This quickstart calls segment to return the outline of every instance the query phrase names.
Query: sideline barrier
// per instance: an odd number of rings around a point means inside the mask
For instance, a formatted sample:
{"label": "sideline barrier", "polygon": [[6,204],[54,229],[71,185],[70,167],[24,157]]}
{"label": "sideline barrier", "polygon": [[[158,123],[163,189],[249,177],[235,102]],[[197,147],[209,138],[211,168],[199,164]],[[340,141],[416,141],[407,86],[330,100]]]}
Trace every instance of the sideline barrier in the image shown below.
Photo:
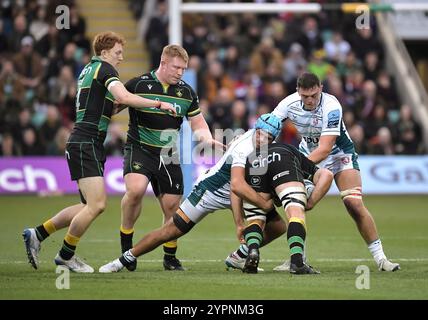
{"label": "sideline barrier", "polygon": [[[77,193],[77,187],[75,182],[71,181],[66,161],[61,157],[22,157],[20,158],[0,158],[0,195],[35,193],[43,195],[56,194],[72,194]],[[428,194],[428,156],[360,156],[359,160],[362,176],[364,194]],[[122,157],[111,157],[107,159],[105,171],[105,178],[108,194],[123,194],[125,190],[122,174]],[[185,176],[185,185],[193,184],[199,174],[210,168],[211,164],[194,165],[193,177]],[[339,194],[334,185],[328,194]],[[150,186],[148,193],[153,194]]]}

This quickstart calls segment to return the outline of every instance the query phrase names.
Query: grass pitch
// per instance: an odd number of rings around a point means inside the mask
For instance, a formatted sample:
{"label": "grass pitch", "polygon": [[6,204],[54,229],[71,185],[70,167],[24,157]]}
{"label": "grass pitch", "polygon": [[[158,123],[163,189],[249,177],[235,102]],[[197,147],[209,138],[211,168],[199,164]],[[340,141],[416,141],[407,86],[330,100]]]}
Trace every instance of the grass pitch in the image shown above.
{"label": "grass pitch", "polygon": [[[190,300],[194,299],[227,300],[340,299],[428,299],[428,216],[426,212],[427,196],[365,196],[365,203],[375,218],[385,252],[391,259],[400,263],[402,270],[393,273],[379,272],[355,226],[338,197],[327,197],[308,215],[307,222],[308,229],[307,252],[310,263],[323,273],[318,275],[293,276],[289,274],[272,271],[273,267],[283,262],[289,253],[285,237],[278,239],[261,250],[260,266],[266,271],[255,275],[234,271],[226,271],[223,259],[238,246],[232,217],[230,211],[220,211],[208,216],[189,233],[179,240],[178,256],[188,270],[184,272],[164,271],[162,265],[162,247],[139,258],[137,272],[122,271],[116,274],[70,274],[70,289],[56,289],[57,274],[53,259],[61,245],[66,230],[60,230],[42,243],[39,270],[33,270],[27,262],[21,234],[24,228],[38,225],[61,209],[78,201],[76,196],[41,198],[34,196],[0,197],[0,299],[131,299]],[[119,256],[120,197],[109,197],[107,211],[96,220],[79,243],[77,254],[82,257],[97,270],[103,264]],[[135,240],[162,224],[161,211],[155,198],[144,198],[142,214],[137,222]],[[369,269],[369,289],[357,289],[358,276],[356,270],[359,265],[366,265]]]}

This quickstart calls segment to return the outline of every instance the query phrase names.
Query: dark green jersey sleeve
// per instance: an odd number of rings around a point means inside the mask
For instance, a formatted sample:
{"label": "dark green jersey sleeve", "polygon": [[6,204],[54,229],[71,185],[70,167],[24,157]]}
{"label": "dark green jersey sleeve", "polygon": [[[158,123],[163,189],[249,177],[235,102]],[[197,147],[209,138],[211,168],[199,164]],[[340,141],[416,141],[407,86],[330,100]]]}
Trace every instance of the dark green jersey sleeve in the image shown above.
{"label": "dark green jersey sleeve", "polygon": [[116,70],[113,66],[108,63],[103,61],[97,73],[96,78],[101,84],[107,88],[108,88],[109,84],[114,81],[120,81],[118,72]]}
{"label": "dark green jersey sleeve", "polygon": [[192,97],[192,101],[191,106],[190,106],[186,115],[186,117],[187,119],[191,117],[195,116],[201,113],[201,111],[199,107],[199,99],[197,95],[194,91],[194,90],[190,88],[191,95]]}

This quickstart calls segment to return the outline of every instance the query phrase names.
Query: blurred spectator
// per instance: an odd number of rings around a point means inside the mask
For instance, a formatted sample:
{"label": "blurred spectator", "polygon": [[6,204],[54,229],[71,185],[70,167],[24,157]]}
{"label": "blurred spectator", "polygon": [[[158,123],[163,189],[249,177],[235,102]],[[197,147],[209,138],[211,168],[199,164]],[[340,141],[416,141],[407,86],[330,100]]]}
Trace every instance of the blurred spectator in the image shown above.
{"label": "blurred spectator", "polygon": [[46,152],[52,149],[52,144],[55,144],[54,140],[56,135],[58,131],[61,127],[61,122],[59,116],[58,108],[54,105],[48,105],[46,113],[46,120],[42,125],[39,130],[40,144],[45,148]]}
{"label": "blurred spectator", "polygon": [[104,146],[106,153],[106,155],[111,156],[123,156],[125,141],[123,137],[123,130],[121,129],[119,124],[114,122],[109,125],[108,129],[108,133]]}
{"label": "blurred spectator", "polygon": [[244,64],[244,59],[242,59],[237,46],[235,45],[231,45],[226,48],[224,57],[222,61],[223,66],[225,71],[231,78],[233,80],[237,81],[242,78],[245,71],[246,66]]}
{"label": "blurred spectator", "polygon": [[4,31],[4,23],[2,19],[0,19],[0,54],[7,52],[9,48],[8,47],[8,40],[6,35]]}
{"label": "blurred spectator", "polygon": [[366,139],[370,139],[375,136],[378,132],[380,128],[384,127],[388,128],[389,126],[387,117],[385,107],[384,105],[379,103],[375,106],[373,114],[373,119],[364,123],[365,135]]}
{"label": "blurred spectator", "polygon": [[86,22],[84,18],[80,15],[79,8],[75,5],[70,5],[70,28],[61,30],[62,33],[66,35],[67,39],[67,42],[71,42],[75,43],[77,47],[81,48],[89,52],[91,51],[91,44],[85,36],[86,28]]}
{"label": "blurred spectator", "polygon": [[364,61],[364,67],[363,65],[365,75],[365,79],[370,80],[376,81],[378,74],[380,70],[379,62],[379,58],[377,53],[373,51],[369,51],[365,56]]}
{"label": "blurred spectator", "polygon": [[[148,29],[146,35],[146,41],[148,49],[151,59],[151,67],[152,69],[159,65],[161,53],[164,46],[168,44],[168,7],[166,1],[159,1],[157,4],[157,9],[155,14],[150,20]],[[192,55],[190,51],[188,55]]]}
{"label": "blurred spectator", "polygon": [[62,51],[66,44],[66,40],[63,35],[61,35],[55,25],[56,24],[52,24],[48,26],[48,31],[35,45],[35,50],[44,57],[42,59],[46,59],[44,64],[46,65],[58,57]]}
{"label": "blurred spectator", "polygon": [[399,104],[399,98],[397,94],[397,92],[392,83],[392,79],[391,78],[385,70],[381,70],[378,74],[376,81],[377,85],[377,91],[378,95],[382,97],[388,107],[388,113],[392,109],[398,110]]}
{"label": "blurred spectator", "polygon": [[49,89],[50,93],[49,98],[52,103],[58,104],[64,101],[71,87],[75,85],[75,78],[73,74],[72,68],[68,65],[64,65],[61,69],[58,77],[56,81],[51,81],[51,86]]}
{"label": "blurred spectator", "polygon": [[292,92],[295,90],[296,84],[297,79],[302,72],[306,69],[307,62],[304,56],[305,56],[303,48],[299,43],[293,43],[290,48],[284,61],[283,66],[283,79],[286,84],[288,92]]}
{"label": "blurred spectator", "polygon": [[249,129],[248,122],[248,115],[247,110],[245,104],[245,102],[241,100],[235,100],[232,106],[231,115],[231,123],[229,127],[233,130],[242,129],[246,131]]}
{"label": "blurred spectator", "polygon": [[420,126],[414,121],[411,108],[407,105],[403,105],[400,110],[400,117],[398,122],[396,125],[396,132],[395,134],[398,142],[396,146],[396,150],[398,154],[419,154],[423,153],[422,136],[422,132]]}
{"label": "blurred spectator", "polygon": [[23,84],[19,81],[18,74],[15,72],[13,63],[8,59],[3,60],[2,68],[0,74],[0,105],[5,106],[11,100],[15,101],[15,103],[19,105],[21,100],[24,95],[25,89]]}
{"label": "blurred spectator", "polygon": [[326,84],[324,90],[330,94],[334,95],[341,104],[342,105],[346,104],[346,96],[343,89],[343,85],[341,80],[340,79],[335,73],[333,73],[328,76],[326,80]]}
{"label": "blurred spectator", "polygon": [[350,74],[357,71],[361,70],[362,66],[361,67],[361,62],[357,59],[355,54],[353,51],[349,51],[346,55],[344,61],[339,62],[336,67],[336,71],[339,77],[344,78]]}
{"label": "blurred spectator", "polygon": [[337,63],[344,62],[348,53],[350,52],[350,47],[349,43],[345,40],[340,32],[336,31],[333,34],[330,40],[326,41],[324,45],[324,51],[325,49],[327,59],[336,65]]}
{"label": "blurred spectator", "polygon": [[287,95],[284,86],[283,82],[280,80],[275,80],[271,82],[266,82],[265,87],[265,93],[263,98],[263,102],[268,106],[269,106],[271,111],[275,108],[282,99]]}
{"label": "blurred spectator", "polygon": [[30,112],[26,107],[19,112],[18,117],[18,122],[11,127],[11,132],[13,136],[14,140],[18,145],[18,146],[22,146],[24,138],[23,137],[23,132],[27,129],[33,129],[34,132],[36,128],[32,125],[31,120],[31,114]]}
{"label": "blurred spectator", "polygon": [[318,27],[318,21],[313,17],[309,16],[304,19],[303,28],[300,35],[297,40],[305,49],[308,56],[312,55],[312,52],[323,48],[323,43]]}
{"label": "blurred spectator", "polygon": [[22,45],[21,41],[25,36],[29,35],[27,28],[28,28],[26,18],[24,14],[19,14],[14,18],[13,25],[13,30],[11,34],[9,36],[9,41],[8,48],[10,52],[17,52],[21,49]]}
{"label": "blurred spectator", "polygon": [[394,145],[393,145],[391,133],[389,129],[385,127],[383,127],[378,130],[377,135],[370,139],[369,144],[369,148],[368,153],[376,155],[393,155],[394,153]]}
{"label": "blurred spectator", "polygon": [[368,80],[363,83],[362,95],[356,104],[356,113],[359,120],[365,121],[369,121],[373,119],[374,112],[376,104],[378,103],[377,98],[377,88],[375,83],[371,80]]}
{"label": "blurred spectator", "polygon": [[189,56],[188,69],[193,71],[196,75],[196,88],[195,88],[198,93],[199,96],[205,96],[205,91],[204,76],[202,70],[202,59],[195,55],[191,55],[193,56]]}
{"label": "blurred spectator", "polygon": [[208,71],[205,77],[205,80],[206,96],[209,102],[211,103],[215,102],[215,100],[220,89],[228,90],[228,93],[231,99],[233,99],[235,95],[234,91],[235,85],[232,79],[228,75],[224,73],[224,69],[219,61],[212,61],[208,66]]}
{"label": "blurred spectator", "polygon": [[230,90],[224,87],[223,87],[218,90],[218,93],[214,100],[209,109],[212,122],[212,130],[221,129],[226,129],[230,123],[230,112],[233,101],[233,96]]}
{"label": "blurred spectator", "polygon": [[69,138],[71,131],[71,130],[65,127],[60,127],[56,134],[54,139],[54,143],[49,145],[47,152],[48,155],[59,155],[64,156],[65,154],[66,144]]}
{"label": "blurred spectator", "polygon": [[380,42],[376,36],[373,32],[373,28],[355,28],[356,32],[350,38],[350,42],[352,46],[353,50],[356,54],[357,58],[363,61],[367,52],[376,52],[379,56],[382,52],[382,47]]}
{"label": "blurred spectator", "polygon": [[36,42],[37,42],[41,39],[48,33],[49,29],[49,24],[47,23],[47,19],[46,8],[42,6],[41,6],[37,8],[36,18],[31,22],[29,30],[30,34],[32,35]]}
{"label": "blurred spectator", "polygon": [[367,145],[365,138],[365,135],[364,130],[362,126],[358,124],[356,124],[348,128],[348,132],[351,138],[354,143],[355,149],[358,154],[366,154],[368,150]]}
{"label": "blurred spectator", "polygon": [[251,55],[250,60],[250,71],[255,73],[261,78],[264,76],[269,65],[278,70],[282,70],[283,59],[282,55],[279,49],[275,48],[273,40],[269,37],[265,37]]}
{"label": "blurred spectator", "polygon": [[[205,54],[208,47],[207,39],[208,31],[207,26],[201,24],[197,24],[199,25],[194,26],[190,34],[187,34],[184,40],[184,45],[189,55],[195,55],[203,59],[205,58]],[[165,28],[165,24],[169,21],[165,17],[162,21],[162,16],[153,18],[152,19],[151,23],[155,25],[151,26],[154,28]],[[154,41],[156,46],[160,46],[160,43],[156,44],[159,40],[150,39],[153,43]],[[165,3],[162,8],[167,7]]]}
{"label": "blurred spectator", "polygon": [[13,136],[9,133],[7,132],[2,135],[1,139],[1,143],[0,156],[3,157],[8,157],[17,156],[19,155],[16,144],[14,142]]}
{"label": "blurred spectator", "polygon": [[321,82],[323,82],[329,74],[331,74],[336,71],[335,70],[333,65],[326,61],[325,51],[322,49],[320,50],[314,51],[307,67],[308,71],[313,73],[317,75]]}
{"label": "blurred spectator", "polygon": [[359,69],[347,74],[346,74],[343,86],[345,94],[345,99],[346,103],[342,106],[345,110],[348,109],[352,110],[355,114],[356,117],[360,117],[357,114],[357,105],[362,98],[362,92],[364,81],[364,73]]}
{"label": "blurred spectator", "polygon": [[22,133],[22,137],[23,139],[21,147],[21,151],[23,156],[29,156],[40,155],[45,154],[45,152],[37,137],[37,134],[35,129],[31,127],[25,129]]}
{"label": "blurred spectator", "polygon": [[80,70],[79,65],[75,58],[77,47],[75,43],[69,41],[65,47],[62,56],[56,58],[52,60],[48,67],[47,73],[46,77],[50,83],[56,80],[62,67],[66,65],[70,67],[72,71],[74,78],[78,77]]}
{"label": "blurred spectator", "polygon": [[14,55],[13,60],[16,71],[19,74],[21,83],[25,86],[26,90],[26,100],[31,101],[35,94],[37,87],[41,84],[41,80],[44,74],[44,70],[41,59],[40,55],[33,50],[33,39],[31,36],[27,36],[22,39],[21,44],[21,48],[20,52]]}

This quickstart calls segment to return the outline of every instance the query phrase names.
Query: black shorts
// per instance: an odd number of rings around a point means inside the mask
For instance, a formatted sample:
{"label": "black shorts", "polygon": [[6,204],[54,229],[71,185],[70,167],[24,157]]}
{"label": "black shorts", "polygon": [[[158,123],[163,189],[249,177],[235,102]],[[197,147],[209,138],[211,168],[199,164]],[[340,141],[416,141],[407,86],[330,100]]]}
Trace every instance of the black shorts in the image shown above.
{"label": "black shorts", "polygon": [[274,193],[275,188],[282,184],[290,182],[299,182],[303,183],[303,179],[311,179],[318,169],[313,162],[308,159],[295,148],[291,146],[279,143],[269,145],[268,151],[265,155],[255,154],[249,156],[246,165],[246,182],[258,192],[269,193]]}
{"label": "black shorts", "polygon": [[100,176],[102,177],[104,173],[104,167],[106,159],[106,155],[104,149],[103,144],[97,140],[92,138],[76,135],[71,135],[66,145],[66,149],[65,154],[70,172],[71,178],[73,180],[78,180],[82,178]]}
{"label": "black shorts", "polygon": [[131,142],[127,142],[124,149],[124,165],[123,174],[124,176],[129,173],[138,173],[146,176],[151,182],[155,195],[158,196],[164,193],[182,195],[184,189],[182,172],[180,167],[178,154],[165,158],[159,155],[149,151],[142,146]]}

